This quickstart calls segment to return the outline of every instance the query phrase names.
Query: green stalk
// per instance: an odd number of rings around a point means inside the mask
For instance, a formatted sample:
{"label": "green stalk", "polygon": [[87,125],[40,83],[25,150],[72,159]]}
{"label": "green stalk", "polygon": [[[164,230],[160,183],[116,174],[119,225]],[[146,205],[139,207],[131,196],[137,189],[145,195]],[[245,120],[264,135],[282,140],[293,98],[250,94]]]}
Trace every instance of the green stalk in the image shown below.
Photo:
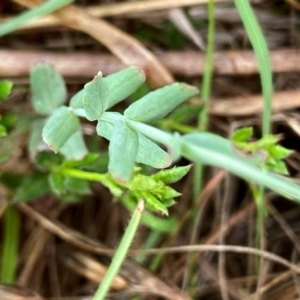
{"label": "green stalk", "polygon": [[[209,104],[210,100],[212,79],[213,67],[214,38],[215,32],[214,4],[214,0],[208,0],[208,31],[207,46],[205,62],[203,82],[200,88],[201,94],[201,98],[203,106],[199,114],[198,121],[198,127],[200,131],[207,131],[209,116]],[[193,197],[195,201],[201,192],[203,186],[204,180],[204,165],[200,163],[196,163],[194,167],[193,188]],[[183,283],[183,287],[185,290],[185,285],[188,283],[190,275],[192,272],[191,268],[195,260],[196,256],[192,253],[188,258],[188,266],[184,278]],[[196,228],[198,228],[198,224],[200,219],[201,212],[201,208],[199,208],[195,217],[194,218],[194,224],[190,242],[192,245],[195,241]]]}
{"label": "green stalk", "polygon": [[75,0],[50,0],[33,9],[31,9],[8,21],[1,24],[0,29],[0,37],[5,35],[17,29],[23,25],[24,24],[32,20],[33,19],[44,16],[53,12],[73,2]]}
{"label": "green stalk", "polygon": [[18,256],[19,234],[19,217],[18,210],[13,206],[9,205],[6,209],[4,216],[4,225],[3,250],[1,267],[1,282],[8,284],[13,284],[15,279],[15,275],[18,261]]}
{"label": "green stalk", "polygon": [[76,169],[72,168],[61,168],[60,170],[61,174],[69,176],[75,178],[87,180],[92,181],[101,182],[105,179],[106,175],[107,174],[104,174],[92,172],[81,170]]}
{"label": "green stalk", "polygon": [[[200,112],[198,119],[198,127],[200,131],[207,131],[208,122],[209,114],[209,103],[211,92],[212,75],[213,67],[214,38],[215,32],[214,8],[214,4],[213,0],[208,0],[208,19],[209,23],[208,26],[208,30],[207,49],[205,62],[203,82],[202,83],[202,87],[200,87],[201,95],[203,106]],[[193,193],[195,199],[198,197],[201,191],[203,183],[203,175],[204,169],[202,164],[196,164],[194,168]]]}
{"label": "green stalk", "polygon": [[[257,58],[259,65],[262,89],[264,103],[263,118],[262,131],[264,136],[270,133],[272,108],[272,100],[273,88],[271,67],[268,48],[265,39],[248,0],[235,0],[235,4],[238,10]],[[257,206],[256,233],[256,244],[257,248],[261,248],[261,240],[264,228],[264,221],[266,208],[264,202],[264,190],[263,186],[253,188],[257,191],[253,193]]]}
{"label": "green stalk", "polygon": [[92,299],[93,300],[103,300],[108,292],[110,287],[120,268],[127,254],[134,237],[138,228],[144,208],[144,200],[139,201],[127,228],[119,246],[112,261],[110,266],[105,275],[98,289]]}

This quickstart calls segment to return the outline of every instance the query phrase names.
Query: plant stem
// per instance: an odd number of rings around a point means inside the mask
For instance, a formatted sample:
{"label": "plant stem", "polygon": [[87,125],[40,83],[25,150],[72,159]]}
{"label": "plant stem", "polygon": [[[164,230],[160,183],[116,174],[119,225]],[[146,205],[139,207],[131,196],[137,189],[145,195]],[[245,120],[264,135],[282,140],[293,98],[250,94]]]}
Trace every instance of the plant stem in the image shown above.
{"label": "plant stem", "polygon": [[[208,126],[209,108],[209,103],[211,92],[212,75],[213,67],[214,38],[215,29],[214,8],[214,4],[213,0],[208,0],[208,29],[207,48],[205,62],[204,75],[201,89],[201,98],[203,106],[199,114],[198,121],[198,127],[200,131],[206,131]],[[203,186],[204,178],[204,167],[202,163],[196,163],[194,167],[193,190],[193,196],[195,202],[201,192]],[[188,257],[187,267],[182,286],[184,290],[189,281],[190,274],[192,271],[192,266],[195,260],[196,255],[192,254]],[[201,212],[201,208],[199,208],[196,215],[193,219],[194,223],[190,241],[190,245],[195,243],[197,229],[199,224],[200,216]]]}
{"label": "plant stem", "polygon": [[[200,131],[205,131],[207,130],[209,111],[208,113],[211,90],[212,75],[213,65],[214,38],[215,27],[214,12],[214,4],[213,0],[208,0],[208,22],[209,20],[208,29],[207,50],[206,55],[204,73],[202,87],[200,88],[201,92],[201,98],[203,103],[203,107],[199,114],[198,121],[198,127]],[[203,175],[204,169],[202,164],[196,164],[194,168],[194,174],[193,195],[195,200],[198,197],[203,185]]]}
{"label": "plant stem", "polygon": [[139,201],[127,228],[119,246],[112,261],[110,266],[105,275],[98,289],[92,299],[93,300],[103,300],[108,292],[112,282],[117,274],[126,256],[130,246],[138,228],[144,208],[144,200]]}
{"label": "plant stem", "polygon": [[4,216],[4,227],[3,248],[1,272],[1,279],[2,283],[13,284],[15,279],[15,275],[18,259],[19,230],[19,217],[18,210],[13,206],[9,205],[6,209]]}
{"label": "plant stem", "polygon": [[106,175],[107,174],[103,174],[92,172],[81,170],[70,168],[61,168],[60,170],[61,174],[66,175],[71,177],[76,178],[93,181],[102,182],[104,179]]}

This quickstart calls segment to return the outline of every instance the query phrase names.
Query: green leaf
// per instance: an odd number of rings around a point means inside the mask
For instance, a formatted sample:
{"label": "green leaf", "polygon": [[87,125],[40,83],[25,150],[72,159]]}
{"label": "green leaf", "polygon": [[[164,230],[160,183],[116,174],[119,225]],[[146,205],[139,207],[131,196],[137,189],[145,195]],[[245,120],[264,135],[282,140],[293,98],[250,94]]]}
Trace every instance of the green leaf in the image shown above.
{"label": "green leaf", "polygon": [[83,102],[83,106],[86,112],[86,118],[90,121],[98,120],[101,115],[108,107],[108,86],[102,76],[100,71],[94,78],[91,82],[87,83],[84,87]]}
{"label": "green leaf", "polygon": [[134,66],[132,66],[127,68],[116,73],[110,75],[104,78],[104,79],[107,84],[109,92],[107,96],[108,108],[113,106],[127,97],[137,90],[145,80],[145,75],[141,68]]}
{"label": "green leaf", "polygon": [[81,129],[80,129],[71,135],[65,143],[59,150],[60,153],[69,160],[80,160],[84,158],[87,155],[88,151],[84,141]]}
{"label": "green leaf", "polygon": [[6,128],[1,124],[0,125],[0,138],[5,137],[7,134]]}
{"label": "green leaf", "polygon": [[279,145],[273,145],[266,147],[266,149],[271,156],[278,159],[283,159],[287,157],[293,153],[294,152],[290,150],[283,147]]}
{"label": "green leaf", "polygon": [[167,199],[171,199],[180,196],[181,194],[172,188],[168,186],[162,185],[159,189],[152,191],[153,194],[159,198],[162,202]]}
{"label": "green leaf", "polygon": [[67,93],[66,86],[62,77],[53,66],[45,64],[40,64],[35,67],[31,69],[30,76],[30,83],[32,95],[31,99],[33,107],[37,113],[44,115],[49,115],[58,107],[65,103],[67,97]]}
{"label": "green leaf", "polygon": [[274,160],[273,163],[271,163],[268,161],[266,165],[268,169],[269,170],[275,172],[279,174],[288,175],[288,170],[285,163],[283,161],[279,160]]}
{"label": "green leaf", "polygon": [[146,83],[148,82],[144,82],[135,92],[131,94],[130,99],[133,103],[134,102],[143,97],[150,92],[150,89],[148,84]]}
{"label": "green leaf", "polygon": [[154,190],[157,186],[157,182],[153,178],[140,174],[136,174],[130,184],[129,189],[132,191],[137,191],[135,190],[144,191],[150,191]]}
{"label": "green leaf", "polygon": [[4,80],[6,81],[0,81],[0,102],[6,99],[9,95],[11,91],[13,84],[11,81]]}
{"label": "green leaf", "polygon": [[47,174],[37,173],[33,173],[26,177],[19,188],[18,189],[15,198],[16,201],[22,202],[26,202],[35,200],[40,197],[50,192],[50,189],[48,181],[48,176]]}
{"label": "green leaf", "polygon": [[90,193],[89,183],[85,180],[80,179],[76,178],[68,177],[66,179],[66,185],[68,189],[72,192],[80,195],[84,195]]}
{"label": "green leaf", "polygon": [[37,119],[33,120],[31,125],[30,128],[29,140],[28,145],[28,150],[31,160],[33,161],[39,151],[47,147],[42,138],[42,133],[44,125],[45,125],[46,119],[42,118],[44,119]]}
{"label": "green leaf", "polygon": [[175,83],[152,92],[148,94],[139,100],[130,105],[124,112],[124,116],[129,119],[136,121],[143,122],[147,123],[154,122],[163,118],[176,107],[181,103],[189,98],[198,94],[198,90],[194,87],[189,86],[185,84],[179,83]]}
{"label": "green leaf", "polygon": [[231,140],[235,142],[246,142],[252,137],[253,133],[253,128],[251,127],[244,127],[235,131],[231,137]]}
{"label": "green leaf", "polygon": [[43,139],[56,154],[59,150],[74,133],[80,130],[80,126],[79,119],[73,114],[72,110],[64,106],[63,106],[54,111],[54,112],[47,121],[43,129],[42,135]]}
{"label": "green leaf", "polygon": [[61,165],[63,161],[63,157],[61,155],[57,155],[52,152],[47,151],[43,151],[39,153],[38,154],[35,158],[35,162],[37,166],[39,166],[40,169],[46,170],[50,170],[56,168]]}
{"label": "green leaf", "polygon": [[153,195],[152,194],[152,193],[146,191],[141,193],[140,198],[142,198],[146,203],[146,207],[148,207],[153,211],[159,211],[168,216],[168,211],[166,207]]}
{"label": "green leaf", "polygon": [[166,167],[170,165],[172,161],[170,155],[149,139],[147,138],[143,135],[139,133],[138,132],[138,137],[139,143],[138,150],[136,158],[136,162],[148,165],[154,168],[162,168]]}
{"label": "green leaf", "polygon": [[[179,223],[177,219],[173,217],[164,218],[164,219],[158,217],[146,211],[145,211],[142,217],[142,221],[144,225],[156,231],[161,232],[170,232],[174,230],[178,225]],[[121,199],[123,204],[129,211],[133,211],[135,208],[136,204],[136,200],[132,200],[136,198],[134,197],[122,197]]]}
{"label": "green leaf", "polygon": [[66,192],[66,177],[58,171],[55,171],[50,173],[48,178],[51,189],[55,194],[59,195]]}
{"label": "green leaf", "polygon": [[108,153],[106,152],[104,153],[89,153],[81,160],[72,160],[66,161],[64,162],[64,166],[68,168],[79,168],[91,171],[93,171],[101,173],[105,173],[107,172],[108,158]]}
{"label": "green leaf", "polygon": [[123,182],[129,182],[132,176],[133,168],[137,153],[138,147],[138,137],[136,132],[131,129],[126,125],[124,121],[120,121],[115,124],[109,147],[109,162],[108,169],[112,176],[117,179]]}
{"label": "green leaf", "polygon": [[97,124],[96,129],[98,135],[103,137],[107,139],[108,140],[110,140],[114,129],[115,123],[124,120],[124,118],[120,113],[114,112],[104,112],[99,119]]}
{"label": "green leaf", "polygon": [[83,103],[84,89],[81,90],[74,95],[72,97],[70,100],[70,107],[74,108],[75,109],[79,109],[84,108]]}
{"label": "green leaf", "polygon": [[197,104],[198,105],[186,103],[178,107],[172,112],[170,114],[168,117],[168,118],[173,120],[179,123],[185,123],[189,122],[198,117],[200,112],[202,108],[202,106]]}
{"label": "green leaf", "polygon": [[161,199],[162,204],[166,207],[169,207],[177,203],[176,202],[174,199]]}
{"label": "green leaf", "polygon": [[160,171],[153,175],[151,177],[156,180],[160,180],[166,184],[170,184],[174,183],[178,181],[186,175],[189,171],[192,165],[186,165],[188,166],[178,167],[173,167],[175,168]]}

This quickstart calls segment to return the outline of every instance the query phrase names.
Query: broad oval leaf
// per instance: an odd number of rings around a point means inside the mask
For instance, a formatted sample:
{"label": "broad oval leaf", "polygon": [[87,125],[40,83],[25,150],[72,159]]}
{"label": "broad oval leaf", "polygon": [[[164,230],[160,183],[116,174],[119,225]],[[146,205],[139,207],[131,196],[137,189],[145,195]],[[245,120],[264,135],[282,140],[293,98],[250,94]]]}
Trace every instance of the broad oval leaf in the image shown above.
{"label": "broad oval leaf", "polygon": [[84,89],[83,89],[79,91],[74,95],[72,97],[70,100],[70,107],[74,108],[75,109],[79,109],[84,108],[83,105],[83,99],[84,93]]}
{"label": "broad oval leaf", "polygon": [[104,112],[98,120],[97,127],[96,125],[96,130],[98,135],[103,137],[107,139],[108,140],[110,140],[112,135],[115,123],[120,121],[124,119],[124,118],[120,113],[112,112]]}
{"label": "broad oval leaf", "polygon": [[27,202],[35,200],[40,197],[50,192],[50,187],[48,181],[48,175],[43,173],[39,173],[38,172],[30,174],[23,180],[23,181],[17,190],[15,197],[15,200],[19,202]]}
{"label": "broad oval leaf", "polygon": [[39,151],[47,148],[47,145],[43,142],[42,135],[43,128],[47,119],[43,118],[41,119],[37,119],[33,120],[30,129],[29,141],[28,145],[28,149],[31,160],[34,161],[34,160],[36,156]]}
{"label": "broad oval leaf", "polygon": [[104,79],[107,84],[109,91],[107,96],[108,100],[108,109],[116,104],[129,96],[138,89],[145,80],[145,75],[141,68],[134,66],[132,66],[125,69],[110,75],[104,78]]}
{"label": "broad oval leaf", "polygon": [[88,149],[87,148],[84,141],[81,129],[79,129],[79,130],[69,137],[69,138],[65,143],[59,150],[60,153],[69,160],[80,160],[84,158],[88,153]]}
{"label": "broad oval leaf", "polygon": [[83,98],[83,106],[86,112],[86,117],[89,121],[93,121],[98,119],[103,112],[108,108],[108,88],[107,84],[102,76],[100,71],[94,78],[91,82],[87,83],[84,87]]}
{"label": "broad oval leaf", "polygon": [[139,100],[130,105],[124,112],[124,116],[130,119],[135,121],[149,123],[154,122],[163,118],[181,103],[189,98],[194,96],[198,94],[198,90],[194,87],[185,84],[179,83],[174,83],[172,84],[151,92]]}
{"label": "broad oval leaf", "polygon": [[109,146],[109,162],[108,169],[112,176],[117,179],[123,182],[129,182],[132,176],[134,164],[136,157],[138,149],[138,138],[137,133],[128,127],[124,121],[117,121],[114,127]]}
{"label": "broad oval leaf", "polygon": [[37,113],[44,115],[49,115],[58,107],[65,103],[67,96],[67,92],[66,88],[65,83],[62,77],[53,66],[45,64],[40,64],[35,67],[31,69],[30,76],[30,83],[32,95],[31,100],[33,107]]}
{"label": "broad oval leaf", "polygon": [[138,133],[138,139],[139,143],[138,150],[136,158],[136,162],[151,166],[151,167],[156,168],[165,168],[169,166],[172,162],[170,155],[162,149],[156,144],[152,141],[140,133]]}
{"label": "broad oval leaf", "polygon": [[67,107],[63,106],[54,111],[54,112],[49,118],[46,123],[43,129],[42,135],[43,139],[56,154],[60,149],[72,135],[76,132],[80,130],[80,125],[79,120],[77,116],[73,114],[72,110]]}

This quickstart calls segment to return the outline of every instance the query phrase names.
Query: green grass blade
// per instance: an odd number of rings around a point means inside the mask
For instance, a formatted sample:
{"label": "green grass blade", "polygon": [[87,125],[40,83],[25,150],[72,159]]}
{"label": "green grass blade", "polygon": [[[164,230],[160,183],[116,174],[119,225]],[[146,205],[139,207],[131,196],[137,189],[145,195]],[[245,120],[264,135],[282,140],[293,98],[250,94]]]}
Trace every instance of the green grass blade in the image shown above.
{"label": "green grass blade", "polygon": [[263,124],[263,135],[268,134],[270,131],[271,116],[272,106],[272,99],[273,89],[271,67],[268,48],[262,32],[251,7],[248,0],[234,0],[235,4],[238,10],[243,23],[257,58],[259,66],[261,79],[263,97],[264,99]]}
{"label": "green grass blade", "polygon": [[0,26],[0,37],[5,35],[15,30],[24,24],[32,20],[32,19],[44,16],[53,12],[68,4],[72,3],[75,0],[50,0],[35,8],[27,11],[12,19],[4,23]]}

